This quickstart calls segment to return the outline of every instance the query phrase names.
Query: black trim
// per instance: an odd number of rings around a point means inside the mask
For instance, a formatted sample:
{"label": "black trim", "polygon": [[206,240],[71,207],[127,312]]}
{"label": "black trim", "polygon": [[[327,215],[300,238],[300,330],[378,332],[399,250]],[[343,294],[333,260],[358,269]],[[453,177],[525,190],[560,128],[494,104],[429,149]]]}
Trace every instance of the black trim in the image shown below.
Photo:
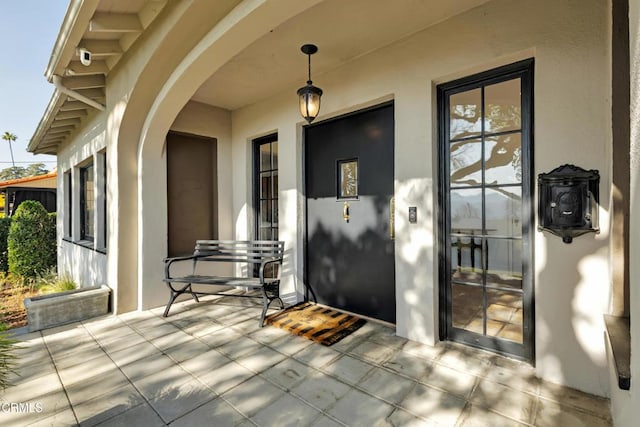
{"label": "black trim", "polygon": [[[273,169],[273,154],[271,149],[270,152],[270,160],[272,169],[263,172],[260,168],[261,163],[260,146],[266,144],[278,143],[278,133],[274,133],[263,137],[257,138],[252,141],[253,145],[252,149],[253,151],[253,207],[252,211],[254,219],[254,235],[256,239],[260,239],[260,204],[261,200],[260,195],[261,190],[260,173],[278,171],[278,168]],[[279,231],[279,227],[274,227],[273,226],[273,217],[272,218],[270,229],[272,233],[271,240],[278,240],[278,236],[273,236],[273,232],[274,228]],[[272,195],[271,200],[278,200],[278,196]],[[273,216],[273,208],[271,214]]]}
{"label": "black trim", "polygon": [[[532,58],[443,84],[437,87],[437,96],[438,108],[437,115],[439,136],[438,141],[438,181],[439,281],[440,285],[439,300],[439,336],[441,340],[458,341],[471,346],[487,349],[535,364],[534,297],[534,258],[533,241],[534,237],[533,138],[533,87],[534,59]],[[449,110],[449,97],[454,94],[499,83],[514,78],[521,78],[522,156],[522,244],[523,270],[522,287],[524,312],[523,317],[523,344],[486,336],[486,319],[483,318],[483,335],[452,327],[451,306],[452,298],[449,281],[450,253],[444,249],[450,247],[451,241],[448,224],[447,213],[450,202],[449,191],[449,143],[469,139],[479,139],[483,144],[487,138],[502,134],[515,133],[510,131],[449,140],[448,114]],[[485,200],[484,190],[490,186],[481,185],[482,193],[483,213]],[[483,294],[483,307],[486,311],[486,295]],[[487,239],[482,237],[482,246],[486,244]],[[483,273],[483,287],[486,283],[486,277]],[[484,89],[480,95],[484,101]],[[484,120],[481,129],[484,130]],[[487,261],[482,259],[482,265]],[[484,167],[484,154],[482,160]]]}
{"label": "black trim", "polygon": [[94,198],[91,202],[95,202],[95,168],[93,162],[80,168],[80,240],[94,241],[95,237],[95,210],[94,208],[93,227],[93,234],[88,234],[87,229],[89,227],[86,222],[86,215],[88,210],[87,205],[88,206],[86,198],[87,182],[87,171],[91,168],[92,178],[91,182],[94,188],[93,190]]}
{"label": "black trim", "polygon": [[64,173],[64,187],[65,194],[64,196],[67,204],[66,208],[64,212],[67,216],[66,221],[66,228],[63,233],[66,237],[73,238],[73,195],[72,182],[73,184],[72,168]]}
{"label": "black trim", "polygon": [[105,248],[96,248],[93,246],[94,242],[92,241],[87,240],[83,240],[75,241],[68,238],[62,238],[61,240],[65,242],[73,244],[102,254],[107,254],[107,249]]}

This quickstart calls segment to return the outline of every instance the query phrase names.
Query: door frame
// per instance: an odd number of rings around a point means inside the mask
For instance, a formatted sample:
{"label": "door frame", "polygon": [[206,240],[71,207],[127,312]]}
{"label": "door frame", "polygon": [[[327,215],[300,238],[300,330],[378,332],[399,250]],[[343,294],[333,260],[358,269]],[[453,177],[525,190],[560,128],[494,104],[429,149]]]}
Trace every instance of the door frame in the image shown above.
{"label": "door frame", "polygon": [[[370,111],[391,106],[394,112],[394,136],[395,134],[395,100],[391,100],[385,101],[319,121],[312,124],[306,124],[302,126],[301,138],[302,156],[301,173],[302,171],[302,195],[304,199],[304,226],[302,247],[303,249],[303,278],[305,291],[304,300],[309,302],[309,295],[313,295],[313,300],[316,301],[316,297],[314,291],[309,285],[308,270],[309,261],[308,260],[308,217],[307,194],[307,173],[306,169],[307,153],[307,144],[306,137],[308,129],[314,127],[332,122]],[[395,253],[394,249],[394,288],[396,288]],[[395,135],[394,137],[394,181],[395,182]],[[395,195],[395,183],[394,184],[394,197]],[[397,321],[397,312],[396,314],[396,323]]]}
{"label": "door frame", "polygon": [[[437,115],[438,137],[437,141],[438,177],[438,215],[439,309],[439,340],[444,341],[453,341],[491,351],[528,362],[535,366],[535,297],[534,220],[534,130],[534,57],[442,84],[437,86]],[[520,77],[522,81],[521,109],[522,125],[522,189],[523,237],[522,241],[523,273],[522,283],[523,291],[523,345],[493,337],[483,336],[467,331],[459,330],[453,331],[451,307],[451,289],[450,284],[451,252],[444,249],[449,248],[448,222],[449,191],[445,188],[449,182],[449,150],[445,149],[448,141],[448,96],[457,93],[507,80],[513,77]]]}

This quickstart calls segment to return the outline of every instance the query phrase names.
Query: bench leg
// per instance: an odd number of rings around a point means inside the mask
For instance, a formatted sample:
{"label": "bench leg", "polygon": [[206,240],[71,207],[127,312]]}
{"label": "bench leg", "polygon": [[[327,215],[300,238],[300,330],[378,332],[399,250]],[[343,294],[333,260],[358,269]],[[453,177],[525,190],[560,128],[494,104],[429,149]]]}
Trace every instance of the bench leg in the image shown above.
{"label": "bench leg", "polygon": [[170,297],[167,305],[163,314],[163,317],[167,317],[171,306],[174,302],[177,297],[182,294],[189,293],[193,297],[196,302],[199,302],[197,295],[192,289],[190,283],[181,288],[177,290],[172,287],[170,283],[167,283],[170,293]]}
{"label": "bench leg", "polygon": [[284,304],[279,295],[279,283],[275,283],[268,286],[262,287],[263,307],[259,323],[260,327],[264,327],[264,322],[269,305],[275,300],[278,300],[280,304],[280,308],[284,310]]}

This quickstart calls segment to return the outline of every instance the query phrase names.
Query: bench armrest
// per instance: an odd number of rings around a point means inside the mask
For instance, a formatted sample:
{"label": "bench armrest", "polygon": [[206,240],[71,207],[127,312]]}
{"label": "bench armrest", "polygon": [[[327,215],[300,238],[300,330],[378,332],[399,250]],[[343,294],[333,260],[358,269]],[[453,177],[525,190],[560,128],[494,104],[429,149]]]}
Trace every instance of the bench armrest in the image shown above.
{"label": "bench armrest", "polygon": [[204,257],[201,255],[189,255],[191,256],[186,256],[174,257],[164,258],[163,261],[165,265],[165,279],[171,279],[170,270],[171,264],[175,263],[173,262],[178,262],[192,260],[195,262],[198,259]]}
{"label": "bench armrest", "polygon": [[[283,257],[271,257],[269,258],[264,258],[261,263],[260,266],[259,271],[259,275],[260,283],[263,284],[265,283],[264,273],[266,266],[276,263],[282,265],[283,261]],[[281,271],[281,267],[278,271],[278,279],[280,276]]]}

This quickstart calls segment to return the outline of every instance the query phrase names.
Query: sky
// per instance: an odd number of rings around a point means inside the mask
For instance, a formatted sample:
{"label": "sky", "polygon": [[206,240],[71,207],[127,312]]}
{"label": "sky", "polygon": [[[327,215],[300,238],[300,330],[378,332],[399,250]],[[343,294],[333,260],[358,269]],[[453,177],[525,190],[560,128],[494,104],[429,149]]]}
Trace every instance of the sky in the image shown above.
{"label": "sky", "polygon": [[[55,168],[56,156],[46,155],[35,156],[25,150],[33,135],[51,97],[54,87],[43,76],[69,2],[69,0],[0,0],[0,14],[2,21],[0,28],[0,54],[2,58],[0,65],[0,135],[7,131],[16,135],[17,139],[12,145],[16,166],[26,166],[30,163],[44,162],[48,169]],[[11,157],[8,143],[0,138],[0,170],[11,166]]]}

